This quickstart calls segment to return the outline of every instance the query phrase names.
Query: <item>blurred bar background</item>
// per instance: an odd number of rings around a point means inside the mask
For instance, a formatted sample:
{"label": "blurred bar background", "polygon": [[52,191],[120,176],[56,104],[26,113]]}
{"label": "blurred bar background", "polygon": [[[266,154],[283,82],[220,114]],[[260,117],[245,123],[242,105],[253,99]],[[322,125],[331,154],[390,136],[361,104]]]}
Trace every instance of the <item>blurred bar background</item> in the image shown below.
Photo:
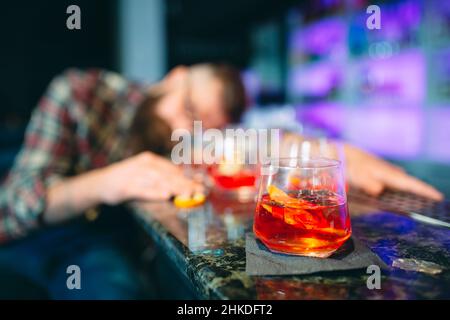
{"label": "blurred bar background", "polygon": [[[151,83],[160,79],[173,66],[206,61],[231,62],[241,69],[253,106],[246,115],[245,122],[256,127],[279,126],[311,134],[345,139],[403,165],[416,175],[436,185],[445,191],[450,189],[450,3],[446,1],[397,0],[377,2],[381,9],[381,30],[369,30],[366,26],[366,8],[373,2],[362,0],[279,1],[235,0],[219,1],[197,0],[81,0],[77,1],[9,1],[4,3],[1,11],[0,28],[3,42],[0,57],[2,68],[0,87],[1,110],[0,131],[0,176],[6,172],[21,144],[26,123],[41,94],[52,77],[69,67],[98,67],[118,71],[129,77]],[[79,4],[82,14],[82,30],[70,31],[65,27],[66,9],[70,4]]]}

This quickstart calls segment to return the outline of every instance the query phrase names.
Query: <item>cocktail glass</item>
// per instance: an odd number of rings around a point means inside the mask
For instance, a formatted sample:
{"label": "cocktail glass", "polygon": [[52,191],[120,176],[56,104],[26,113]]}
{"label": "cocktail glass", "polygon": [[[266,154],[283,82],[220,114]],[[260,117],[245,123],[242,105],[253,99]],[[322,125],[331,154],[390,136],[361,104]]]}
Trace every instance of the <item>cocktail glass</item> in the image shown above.
{"label": "cocktail glass", "polygon": [[261,177],[253,229],[256,237],[266,245],[271,251],[289,254],[324,258],[328,257],[340,247],[351,235],[351,229],[350,218],[346,198],[345,185],[340,161],[324,158],[279,158],[272,160],[261,168]]}

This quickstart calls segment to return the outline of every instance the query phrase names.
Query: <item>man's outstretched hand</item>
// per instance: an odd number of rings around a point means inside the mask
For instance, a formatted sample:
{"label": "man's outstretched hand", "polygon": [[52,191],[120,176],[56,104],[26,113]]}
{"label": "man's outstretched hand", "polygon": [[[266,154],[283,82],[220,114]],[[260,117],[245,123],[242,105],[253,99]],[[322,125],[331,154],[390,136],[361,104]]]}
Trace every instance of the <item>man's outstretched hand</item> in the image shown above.
{"label": "man's outstretched hand", "polygon": [[203,193],[203,185],[185,177],[182,169],[174,164],[169,160],[150,152],[144,152],[106,167],[100,170],[98,182],[100,190],[100,198],[102,202],[112,205],[131,200],[144,200],[148,201],[157,200],[167,200],[172,196],[182,195],[188,197],[196,193]]}
{"label": "man's outstretched hand", "polygon": [[436,200],[442,200],[444,195],[433,187],[418,179],[409,175],[401,168],[366,152],[352,145],[346,144],[344,148],[346,160],[346,173],[350,185],[361,189],[371,195],[377,196],[386,188],[410,192]]}

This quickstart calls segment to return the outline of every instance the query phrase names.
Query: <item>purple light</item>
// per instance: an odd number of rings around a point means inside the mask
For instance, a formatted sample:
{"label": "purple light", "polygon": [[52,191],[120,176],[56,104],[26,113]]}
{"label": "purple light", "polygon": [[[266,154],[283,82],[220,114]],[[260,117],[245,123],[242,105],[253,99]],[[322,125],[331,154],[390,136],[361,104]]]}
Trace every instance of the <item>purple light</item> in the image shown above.
{"label": "purple light", "polygon": [[444,106],[440,107],[430,108],[428,112],[428,120],[427,124],[428,132],[427,139],[428,137],[427,150],[427,154],[430,158],[442,161],[450,161],[450,106]]}
{"label": "purple light", "polygon": [[402,19],[404,23],[405,26],[415,27],[419,27],[421,21],[422,15],[422,11],[421,4],[417,1],[407,1],[399,5],[399,9],[398,18]]}
{"label": "purple light", "polygon": [[341,71],[335,64],[324,62],[305,67],[300,66],[295,68],[291,71],[289,84],[291,85],[290,92],[294,92],[297,94],[313,96],[324,96],[337,86],[341,78]]}
{"label": "purple light", "polygon": [[367,59],[360,64],[360,73],[367,77],[362,84],[368,84],[369,96],[373,96],[378,98],[383,97],[393,97],[397,100],[407,103],[419,104],[423,102],[426,94],[426,75],[425,60],[423,54],[418,48],[386,59]]}
{"label": "purple light", "polygon": [[334,51],[346,50],[346,46],[347,28],[345,23],[339,19],[334,18],[332,19],[328,19],[322,20],[309,26],[304,29],[298,29],[293,32],[290,39],[291,45],[290,47],[296,52],[303,53],[303,52],[320,55],[327,54]]}
{"label": "purple light", "polygon": [[419,108],[400,108],[396,105],[376,105],[372,106],[367,106],[360,109],[351,109],[347,114],[344,136],[346,139],[365,148],[381,155],[394,157],[407,158],[417,157],[421,152],[423,132],[423,111]]}
{"label": "purple light", "polygon": [[297,107],[296,119],[302,124],[306,124],[326,130],[329,136],[336,137],[340,137],[345,129],[346,114],[346,110],[345,106],[335,103],[322,102],[311,105],[303,105]]}
{"label": "purple light", "polygon": [[301,122],[315,125],[323,129],[327,130],[330,136],[334,136],[341,137],[366,149],[384,156],[399,157],[417,157],[421,152],[423,132],[423,114],[420,108],[400,108],[396,105],[376,105],[361,107],[357,109],[339,104],[324,103],[307,106],[301,106],[297,112],[297,119]]}

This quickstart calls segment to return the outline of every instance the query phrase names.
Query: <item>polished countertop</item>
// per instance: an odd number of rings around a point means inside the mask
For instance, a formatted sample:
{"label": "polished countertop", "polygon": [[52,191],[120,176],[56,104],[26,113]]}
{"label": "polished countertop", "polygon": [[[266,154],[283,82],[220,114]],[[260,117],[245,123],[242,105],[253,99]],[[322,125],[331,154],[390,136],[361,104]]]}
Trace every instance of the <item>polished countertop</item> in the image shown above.
{"label": "polished countertop", "polygon": [[391,269],[383,272],[381,279],[381,289],[368,290],[366,270],[314,274],[310,275],[273,277],[265,276],[248,276],[245,271],[246,258],[245,253],[245,234],[252,231],[252,222],[255,205],[254,201],[239,201],[222,193],[213,193],[205,205],[192,209],[177,209],[170,203],[137,203],[131,204],[135,214],[159,249],[165,252],[176,267],[185,277],[196,291],[198,297],[204,299],[431,299],[450,298],[450,229],[422,223],[405,216],[370,206],[364,201],[353,200],[349,202],[352,224],[353,234],[375,252]]}

